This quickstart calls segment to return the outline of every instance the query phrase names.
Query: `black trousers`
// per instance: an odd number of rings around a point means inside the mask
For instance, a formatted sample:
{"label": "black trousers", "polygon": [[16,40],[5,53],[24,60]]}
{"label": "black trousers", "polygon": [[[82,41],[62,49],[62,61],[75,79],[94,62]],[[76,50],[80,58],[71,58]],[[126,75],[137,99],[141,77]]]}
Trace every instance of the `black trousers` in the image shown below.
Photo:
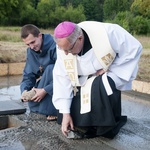
{"label": "black trousers", "polygon": [[[87,113],[84,114],[80,114],[80,89],[79,87],[79,91],[77,94],[73,99],[71,107],[71,114],[73,121],[75,127],[96,127],[97,131],[96,135],[105,135],[109,132],[113,132],[114,133],[109,133],[108,136],[113,136],[113,137],[118,133],[120,128],[126,123],[127,119],[127,117],[125,116],[121,116],[121,91],[120,91],[116,89],[114,81],[109,77],[108,76],[108,81],[112,89],[113,93],[112,95],[108,96],[106,92],[105,88],[102,81],[102,77],[101,75],[97,77],[96,77],[93,82],[92,84],[91,93],[91,111]],[[58,114],[58,123],[61,124],[62,120],[62,114]],[[109,135],[112,134],[114,135]]]}

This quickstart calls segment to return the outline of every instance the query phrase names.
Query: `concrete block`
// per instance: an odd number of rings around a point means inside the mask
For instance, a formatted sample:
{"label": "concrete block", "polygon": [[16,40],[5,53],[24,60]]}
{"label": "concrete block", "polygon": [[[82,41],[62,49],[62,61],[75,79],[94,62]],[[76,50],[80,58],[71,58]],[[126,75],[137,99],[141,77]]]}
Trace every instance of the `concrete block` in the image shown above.
{"label": "concrete block", "polygon": [[0,116],[0,130],[5,129],[8,127],[8,116]]}
{"label": "concrete block", "polygon": [[145,82],[144,85],[143,89],[143,93],[145,93],[150,94],[150,83],[149,82]]}
{"label": "concrete block", "polygon": [[0,66],[0,76],[3,76],[8,75],[8,64],[6,63],[1,63]]}
{"label": "concrete block", "polygon": [[10,100],[6,101],[0,101],[0,115],[10,115],[17,114],[21,114],[26,112],[26,108],[22,105],[14,101]]}
{"label": "concrete block", "polygon": [[136,80],[134,80],[132,86],[133,84],[132,88],[133,90],[139,92],[143,93],[150,94],[150,83],[149,82],[145,82]]}
{"label": "concrete block", "polygon": [[25,65],[25,63],[9,63],[9,75],[21,75],[23,71],[23,69]]}

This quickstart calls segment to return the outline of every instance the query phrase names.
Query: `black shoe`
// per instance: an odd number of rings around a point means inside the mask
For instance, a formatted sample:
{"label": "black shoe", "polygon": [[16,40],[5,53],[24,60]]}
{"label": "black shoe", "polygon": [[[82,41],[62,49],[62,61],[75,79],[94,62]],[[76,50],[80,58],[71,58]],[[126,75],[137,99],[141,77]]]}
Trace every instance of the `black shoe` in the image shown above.
{"label": "black shoe", "polygon": [[113,139],[118,133],[120,129],[124,124],[125,126],[125,124],[127,121],[127,116],[122,116],[120,120],[114,128],[111,128],[113,129],[109,131],[102,135],[102,136],[106,138]]}
{"label": "black shoe", "polygon": [[87,139],[91,138],[94,138],[98,136],[96,134],[97,130],[96,129],[91,127],[92,128],[89,128],[87,132],[84,133],[84,138],[89,138]]}

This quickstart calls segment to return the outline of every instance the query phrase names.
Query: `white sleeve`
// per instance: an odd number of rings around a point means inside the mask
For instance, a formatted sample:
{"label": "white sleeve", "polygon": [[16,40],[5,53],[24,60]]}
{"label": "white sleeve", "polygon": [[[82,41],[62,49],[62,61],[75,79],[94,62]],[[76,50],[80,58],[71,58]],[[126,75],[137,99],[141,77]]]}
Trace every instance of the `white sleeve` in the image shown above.
{"label": "white sleeve", "polygon": [[57,109],[58,109],[60,113],[70,113],[70,109],[73,96],[72,87],[71,82],[68,76],[64,66],[60,55],[58,53],[57,58],[57,60],[54,67],[53,72],[53,96],[52,100],[54,105],[56,108]]}
{"label": "white sleeve", "polygon": [[[110,77],[111,77],[115,80],[117,87],[122,86],[121,84],[126,84],[136,78],[137,73],[138,69],[138,62],[141,54],[142,48],[142,46],[140,42],[136,39],[129,33],[124,29],[118,25],[114,24],[114,25],[107,26],[106,28],[110,42],[111,45],[114,50],[117,54],[115,59],[111,66],[110,65],[108,76],[110,73]],[[119,83],[117,84],[117,80],[123,81]]]}

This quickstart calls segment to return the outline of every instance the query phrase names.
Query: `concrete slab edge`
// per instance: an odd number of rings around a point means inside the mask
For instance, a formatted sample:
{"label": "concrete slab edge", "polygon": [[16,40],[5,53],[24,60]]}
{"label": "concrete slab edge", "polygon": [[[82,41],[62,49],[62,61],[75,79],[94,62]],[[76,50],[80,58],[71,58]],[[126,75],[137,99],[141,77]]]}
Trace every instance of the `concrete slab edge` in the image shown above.
{"label": "concrete slab edge", "polygon": [[150,94],[150,82],[146,82],[135,80],[134,80],[132,85],[132,89],[135,91],[142,93]]}
{"label": "concrete slab edge", "polygon": [[[21,75],[23,71],[24,65],[25,67],[25,62],[20,62],[22,63],[1,63],[0,66],[0,76],[15,75]],[[150,94],[150,82],[147,82],[135,80],[134,79],[132,87],[133,91],[142,92],[140,93]]]}
{"label": "concrete slab edge", "polygon": [[23,62],[21,63],[1,63],[0,66],[0,76],[15,75],[21,75],[23,71],[23,69],[25,65],[25,63]]}

